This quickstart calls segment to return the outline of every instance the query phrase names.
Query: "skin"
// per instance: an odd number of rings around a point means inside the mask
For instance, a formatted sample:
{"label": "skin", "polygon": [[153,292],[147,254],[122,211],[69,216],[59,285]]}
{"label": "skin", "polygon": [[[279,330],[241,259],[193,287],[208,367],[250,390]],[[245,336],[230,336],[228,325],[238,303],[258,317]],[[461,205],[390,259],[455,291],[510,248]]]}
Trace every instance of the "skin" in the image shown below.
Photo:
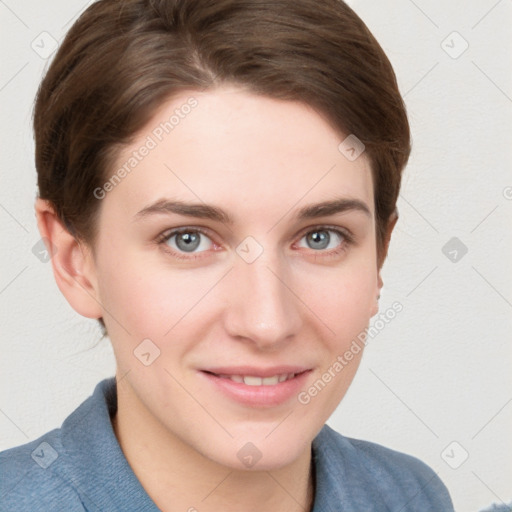
{"label": "skin", "polygon": [[[273,407],[250,407],[234,402],[199,375],[199,368],[244,364],[266,367],[282,364],[302,365],[312,369],[302,390],[312,385],[345,351],[378,311],[377,298],[382,283],[379,273],[382,261],[377,261],[373,187],[369,162],[364,154],[350,162],[337,148],[346,135],[337,133],[321,115],[302,103],[280,101],[252,94],[239,87],[222,87],[204,92],[188,91],[162,105],[148,124],[119,155],[112,172],[121,167],[152,131],[192,95],[199,103],[100,203],[99,233],[93,247],[77,241],[64,229],[47,201],[36,200],[39,230],[58,249],[51,260],[57,284],[73,308],[85,317],[104,318],[117,360],[118,410],[112,425],[126,458],[149,495],[161,510],[288,511],[311,510],[314,494],[311,466],[311,443],[347,391],[360,362],[363,350],[306,406],[295,398]],[[219,205],[233,217],[234,224],[165,213],[137,216],[138,212],[162,198]],[[340,197],[358,200],[367,205],[370,215],[356,209],[302,221],[293,218],[300,207]],[[177,227],[204,228],[200,246],[192,254],[179,249],[176,235],[160,245],[156,237]],[[134,356],[134,349],[147,337],[160,349],[160,355],[147,367]],[[235,250],[250,235],[264,250],[250,265]],[[248,442],[252,442],[263,456],[253,468],[244,467],[236,453]],[[329,226],[330,243],[321,249],[305,235],[322,232]],[[352,244],[330,228],[351,232]],[[396,218],[389,225],[386,249]]]}

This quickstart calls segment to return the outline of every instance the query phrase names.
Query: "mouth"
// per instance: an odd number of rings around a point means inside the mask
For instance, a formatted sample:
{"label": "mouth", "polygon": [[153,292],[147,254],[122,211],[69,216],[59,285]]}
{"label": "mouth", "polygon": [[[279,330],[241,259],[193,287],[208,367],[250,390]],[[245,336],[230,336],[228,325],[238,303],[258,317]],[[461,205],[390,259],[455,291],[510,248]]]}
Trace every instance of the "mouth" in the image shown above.
{"label": "mouth", "polygon": [[288,381],[305,372],[294,372],[277,374],[272,376],[264,377],[249,375],[240,375],[218,374],[208,371],[204,371],[219,378],[232,380],[233,382],[242,383],[248,386],[274,386],[280,383]]}
{"label": "mouth", "polygon": [[239,404],[252,407],[274,407],[288,402],[297,397],[300,390],[306,386],[308,377],[312,370],[308,368],[288,367],[282,367],[271,369],[260,369],[244,367],[230,368],[200,370],[199,374],[203,376],[216,394],[220,393],[221,395]]}

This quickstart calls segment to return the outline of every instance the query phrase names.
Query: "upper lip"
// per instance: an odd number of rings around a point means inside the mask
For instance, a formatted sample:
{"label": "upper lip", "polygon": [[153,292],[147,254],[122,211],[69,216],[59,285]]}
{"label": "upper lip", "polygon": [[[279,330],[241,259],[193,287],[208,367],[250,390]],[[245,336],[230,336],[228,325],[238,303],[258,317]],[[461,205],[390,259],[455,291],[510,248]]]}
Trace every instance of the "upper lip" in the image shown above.
{"label": "upper lip", "polygon": [[301,366],[282,365],[266,368],[250,366],[215,367],[202,369],[201,371],[213,373],[219,375],[231,375],[252,376],[264,378],[278,375],[294,373],[297,374],[302,373],[311,369],[307,367]]}

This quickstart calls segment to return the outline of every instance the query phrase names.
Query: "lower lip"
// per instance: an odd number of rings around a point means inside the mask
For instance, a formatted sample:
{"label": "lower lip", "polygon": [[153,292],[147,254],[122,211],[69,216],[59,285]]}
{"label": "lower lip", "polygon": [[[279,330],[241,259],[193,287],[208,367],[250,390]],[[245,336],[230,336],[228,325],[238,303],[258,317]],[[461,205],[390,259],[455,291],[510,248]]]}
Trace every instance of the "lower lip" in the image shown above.
{"label": "lower lip", "polygon": [[300,390],[304,385],[307,378],[311,370],[308,370],[286,381],[272,385],[250,386],[243,383],[236,382],[228,378],[224,378],[202,371],[198,372],[203,376],[218,389],[233,400],[247,406],[258,407],[269,407],[279,405],[297,396]]}

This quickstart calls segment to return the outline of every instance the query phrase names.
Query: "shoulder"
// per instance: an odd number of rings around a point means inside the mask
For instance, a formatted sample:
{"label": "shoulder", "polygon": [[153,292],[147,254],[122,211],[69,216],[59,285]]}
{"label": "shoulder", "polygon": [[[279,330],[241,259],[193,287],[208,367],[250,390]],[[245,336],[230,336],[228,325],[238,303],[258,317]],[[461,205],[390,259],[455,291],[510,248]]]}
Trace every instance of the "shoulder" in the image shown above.
{"label": "shoulder", "polygon": [[[61,427],[52,430],[32,441],[22,445],[0,452],[0,512],[14,511],[18,512],[31,511],[64,510],[72,512],[83,511],[94,507],[94,502],[102,499],[91,501],[91,486],[97,488],[95,479],[105,475],[106,469],[100,465],[101,459],[108,452],[109,444],[104,442],[109,425],[106,398],[114,393],[114,379],[105,379],[97,385],[92,396],[87,398],[66,418]],[[109,465],[110,460],[104,463]]]}
{"label": "shoulder", "polygon": [[55,472],[55,467],[65,465],[66,455],[62,449],[60,429],[54,429],[34,441],[0,452],[0,511],[21,511],[54,510],[57,503],[60,510],[79,511],[85,510],[78,495],[73,487]]}
{"label": "shoulder", "polygon": [[374,503],[376,499],[381,505],[386,504],[390,510],[419,511],[453,512],[453,505],[448,490],[436,473],[425,463],[413,456],[390,449],[372,442],[345,437],[325,424],[314,442],[316,457],[325,464],[331,486],[342,485],[351,489],[346,493],[353,495],[353,499],[362,500],[361,496],[368,496],[368,501]]}

